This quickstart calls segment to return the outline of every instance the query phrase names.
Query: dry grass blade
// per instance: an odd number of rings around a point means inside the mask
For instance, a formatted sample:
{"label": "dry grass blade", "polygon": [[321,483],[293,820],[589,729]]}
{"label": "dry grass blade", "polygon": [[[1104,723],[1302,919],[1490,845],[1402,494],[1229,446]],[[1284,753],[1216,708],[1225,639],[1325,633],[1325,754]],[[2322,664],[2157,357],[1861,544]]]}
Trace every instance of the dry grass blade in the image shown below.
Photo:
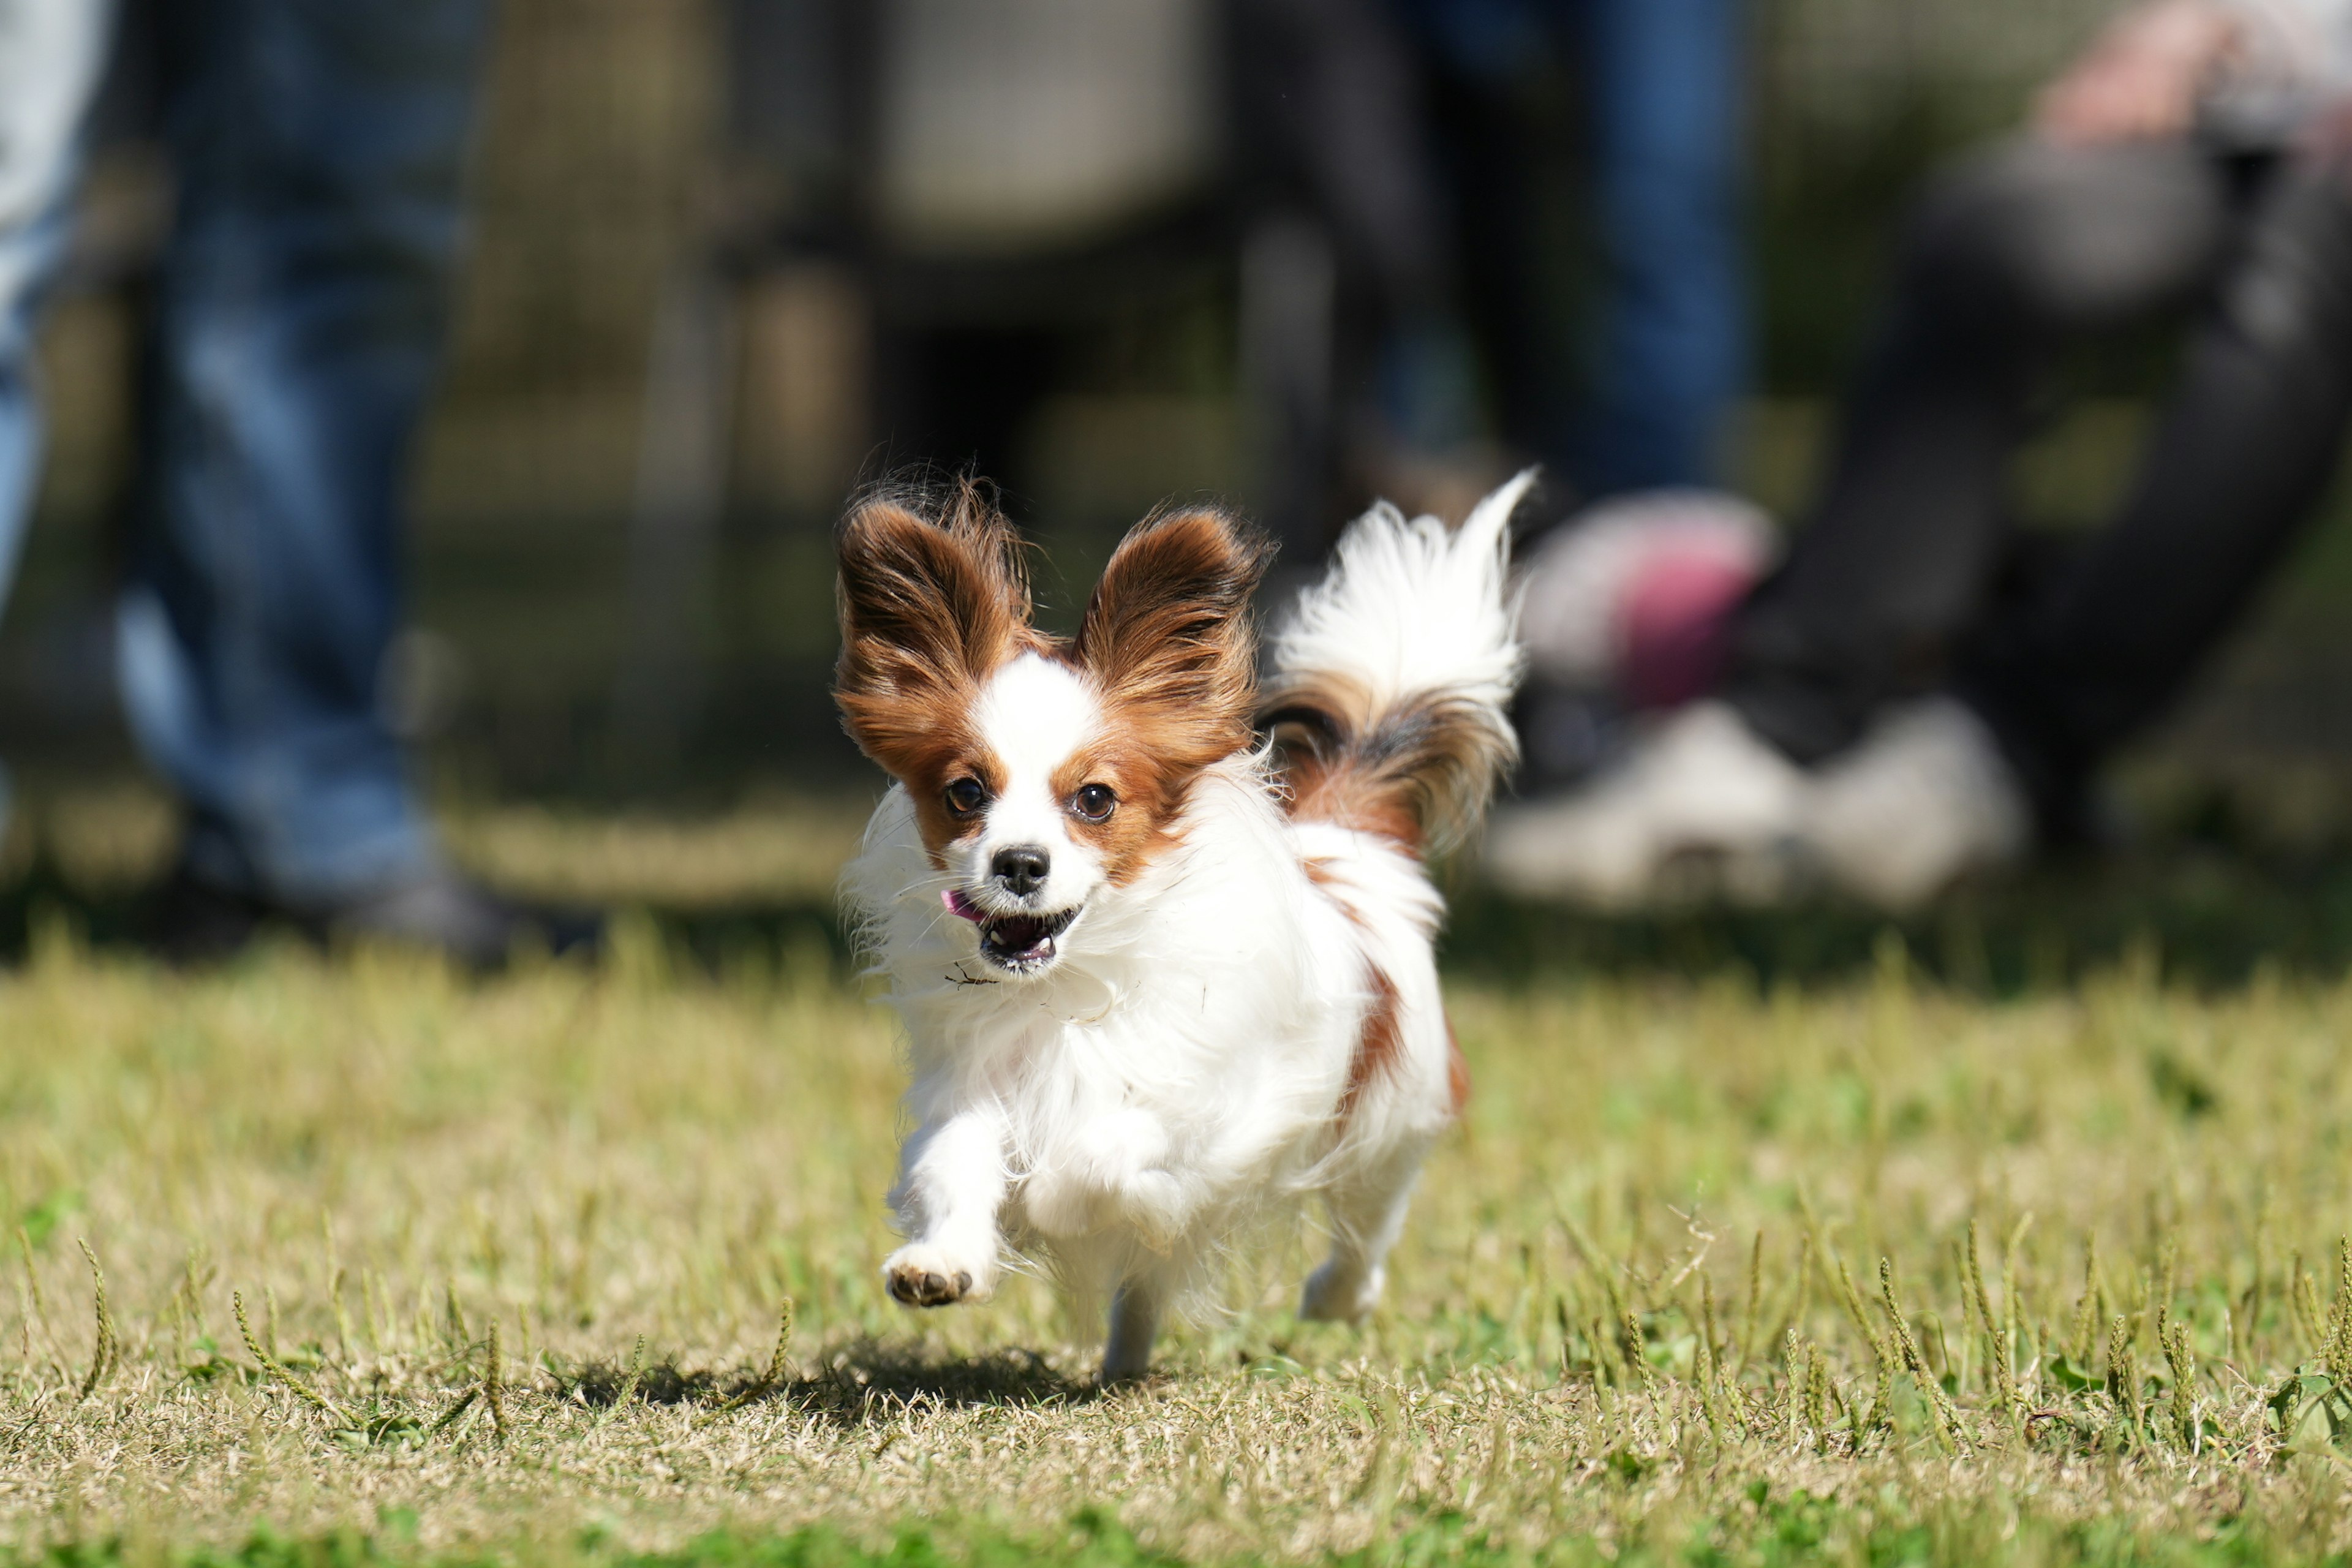
{"label": "dry grass blade", "polygon": [[[1971,1216],[1966,1233],[1967,1287],[1984,1335],[1988,1364],[1997,1399],[2012,1422],[2021,1418],[2023,1404],[2016,1377],[2014,1343],[2006,1319],[1994,1315],[1979,1253],[1978,1222]],[[2014,1280],[2005,1282],[2005,1294],[2014,1299]]]}
{"label": "dry grass blade", "polygon": [[740,1408],[783,1385],[788,1373],[788,1355],[795,1316],[795,1304],[788,1296],[781,1306],[777,1335],[768,1364],[755,1380],[719,1406],[718,1414],[724,1414]]}
{"label": "dry grass blade", "polygon": [[91,1272],[94,1300],[95,1335],[90,1366],[77,1394],[77,1400],[86,1400],[93,1394],[118,1357],[118,1336],[110,1308],[104,1274],[95,1255],[85,1238],[79,1245]]}
{"label": "dry grass blade", "polygon": [[251,1329],[240,1291],[231,1293],[234,1315],[246,1350],[264,1371],[307,1404],[338,1424],[342,1430],[360,1430],[361,1423],[345,1409],[307,1384],[264,1350]]}
{"label": "dry grass blade", "polygon": [[1834,1259],[1837,1280],[1841,1289],[1841,1300],[1850,1319],[1869,1347],[1874,1360],[1874,1376],[1873,1405],[1862,1425],[1874,1430],[1891,1425],[1895,1357],[1887,1343],[1870,1321],[1862,1298],[1842,1257]]}
{"label": "dry grass blade", "polygon": [[1654,1404],[1658,1400],[1661,1391],[1658,1374],[1648,1358],[1645,1337],[1636,1315],[1629,1310],[1623,1313],[1620,1322],[1620,1348],[1630,1370],[1634,1373],[1643,1392]]}
{"label": "dry grass blade", "polygon": [[2164,1345],[2171,1379],[2171,1411],[2174,1433],[2183,1451],[2193,1451],[2198,1446],[2194,1358],[2186,1325],[2177,1322],[2168,1323]]}
{"label": "dry grass blade", "polygon": [[2122,1417],[2128,1436],[2137,1443],[2144,1435],[2140,1382],[2127,1319],[2118,1313],[2112,1318],[2108,1338],[2106,1394]]}
{"label": "dry grass blade", "polygon": [[625,1378],[604,1410],[600,1413],[594,1425],[596,1428],[602,1428],[635,1398],[643,1380],[646,1343],[645,1335],[636,1336]]}
{"label": "dry grass blade", "polygon": [[1949,1398],[1927,1365],[1898,1301],[1894,1285],[1892,1259],[1882,1258],[1879,1273],[1883,1302],[1889,1318],[1902,1361],[1930,1405],[1939,1439],[1964,1453],[1973,1450]]}
{"label": "dry grass blade", "polygon": [[504,1441],[509,1432],[504,1395],[505,1392],[500,1323],[495,1313],[489,1321],[485,1354],[485,1368],[482,1384],[492,1414],[494,1429],[499,1440]]}
{"label": "dry grass blade", "polygon": [[425,1430],[426,1436],[436,1436],[458,1420],[482,1395],[483,1384],[478,1384],[464,1391],[453,1403],[450,1407]]}

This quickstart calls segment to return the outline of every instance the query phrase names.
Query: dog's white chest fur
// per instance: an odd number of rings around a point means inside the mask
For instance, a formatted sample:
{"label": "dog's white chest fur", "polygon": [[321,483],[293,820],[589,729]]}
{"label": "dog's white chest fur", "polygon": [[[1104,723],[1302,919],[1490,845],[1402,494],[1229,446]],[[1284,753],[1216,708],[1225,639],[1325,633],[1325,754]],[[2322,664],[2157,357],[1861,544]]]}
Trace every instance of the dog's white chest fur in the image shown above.
{"label": "dog's white chest fur", "polygon": [[976,1111],[1001,1128],[1013,1237],[1045,1241],[1057,1252],[1171,1254],[1188,1226],[1234,1223],[1239,1210],[1289,1193],[1329,1142],[1328,1113],[1351,1062],[1353,1028],[1366,1001],[1346,917],[1309,882],[1279,811],[1252,759],[1240,758],[1198,787],[1181,846],[1127,888],[1102,890],[1088,906],[1068,957],[1036,982],[1018,983],[982,973],[970,923],[939,917],[945,874],[929,869],[899,791],[881,804],[852,879],[860,889],[901,889],[881,943],[894,1004],[908,1024],[915,1076],[908,1106],[919,1126]]}

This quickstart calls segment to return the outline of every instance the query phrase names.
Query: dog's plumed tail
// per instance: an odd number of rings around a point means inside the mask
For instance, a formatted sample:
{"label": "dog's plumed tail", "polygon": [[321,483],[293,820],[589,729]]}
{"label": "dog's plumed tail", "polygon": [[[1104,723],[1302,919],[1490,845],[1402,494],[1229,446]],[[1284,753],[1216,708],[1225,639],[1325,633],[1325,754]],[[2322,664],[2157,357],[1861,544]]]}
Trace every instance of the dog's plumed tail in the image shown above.
{"label": "dog's plumed tail", "polygon": [[1524,663],[1507,579],[1510,518],[1534,480],[1529,469],[1484,500],[1458,530],[1430,517],[1408,518],[1383,502],[1351,525],[1339,543],[1330,572],[1303,595],[1274,643],[1260,721],[1283,745],[1294,818],[1329,821],[1387,837],[1420,852],[1442,852],[1475,829],[1499,777],[1517,758],[1517,742],[1506,712]]}

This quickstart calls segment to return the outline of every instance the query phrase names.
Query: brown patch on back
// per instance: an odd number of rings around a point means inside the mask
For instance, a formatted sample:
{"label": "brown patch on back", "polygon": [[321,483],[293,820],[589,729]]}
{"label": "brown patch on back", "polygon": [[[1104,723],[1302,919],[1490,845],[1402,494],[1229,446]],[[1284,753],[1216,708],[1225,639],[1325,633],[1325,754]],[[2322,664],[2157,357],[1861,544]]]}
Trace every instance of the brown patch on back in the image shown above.
{"label": "brown patch on back", "polygon": [[1484,706],[1453,699],[1424,699],[1383,710],[1350,680],[1327,673],[1294,679],[1265,700],[1258,722],[1276,742],[1296,820],[1331,822],[1383,837],[1416,855],[1433,843],[1441,847],[1475,819],[1494,784],[1517,753],[1508,726]]}
{"label": "brown patch on back", "polygon": [[1411,853],[1419,854],[1423,836],[1422,823],[1407,794],[1390,786],[1362,768],[1347,765],[1346,758],[1290,750],[1286,769],[1291,816],[1298,821],[1328,821],[1386,838]]}
{"label": "brown patch on back", "polygon": [[1391,977],[1375,964],[1369,971],[1369,986],[1373,999],[1364,1020],[1337,1111],[1337,1121],[1344,1127],[1367,1089],[1381,1075],[1392,1069],[1402,1050],[1400,993]]}
{"label": "brown patch on back", "polygon": [[1102,737],[1057,772],[1054,787],[1066,802],[1086,783],[1108,784],[1120,804],[1107,822],[1092,825],[1072,815],[1072,831],[1100,847],[1112,881],[1131,879],[1164,844],[1187,792],[1202,770],[1249,747],[1255,696],[1254,643],[1246,606],[1266,561],[1266,548],[1229,516],[1205,508],[1148,519],[1124,538],[1095,590],[1067,658],[1094,683],[1105,708]]}
{"label": "brown patch on back", "polygon": [[993,792],[1003,784],[1003,770],[971,728],[971,707],[985,679],[1015,654],[1052,647],[1029,624],[1031,603],[1016,536],[1008,522],[967,482],[931,517],[887,498],[870,500],[853,510],[838,533],[838,605],[843,645],[835,689],[848,731],[864,753],[908,787],[935,863],[946,845],[978,825],[957,820],[945,805],[943,789],[957,777],[974,776]]}

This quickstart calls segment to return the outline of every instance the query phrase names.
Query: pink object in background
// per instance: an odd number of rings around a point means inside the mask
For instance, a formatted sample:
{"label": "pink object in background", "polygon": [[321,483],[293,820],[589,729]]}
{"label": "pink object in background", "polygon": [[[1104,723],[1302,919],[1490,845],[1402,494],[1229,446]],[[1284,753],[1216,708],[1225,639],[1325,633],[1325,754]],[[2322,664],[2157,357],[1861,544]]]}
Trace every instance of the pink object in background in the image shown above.
{"label": "pink object in background", "polygon": [[1522,635],[1538,672],[1570,685],[1610,690],[1635,708],[1672,707],[1706,694],[1720,672],[1732,617],[1746,595],[1771,567],[1778,552],[1778,538],[1765,512],[1742,499],[1716,491],[1655,491],[1612,500],[1569,521],[1538,545],[1525,567]]}
{"label": "pink object in background", "polygon": [[1703,694],[1713,687],[1722,665],[1732,615],[1759,578],[1756,563],[1718,551],[1674,546],[1641,563],[1617,605],[1618,683],[1624,696],[1637,707],[1674,707]]}

